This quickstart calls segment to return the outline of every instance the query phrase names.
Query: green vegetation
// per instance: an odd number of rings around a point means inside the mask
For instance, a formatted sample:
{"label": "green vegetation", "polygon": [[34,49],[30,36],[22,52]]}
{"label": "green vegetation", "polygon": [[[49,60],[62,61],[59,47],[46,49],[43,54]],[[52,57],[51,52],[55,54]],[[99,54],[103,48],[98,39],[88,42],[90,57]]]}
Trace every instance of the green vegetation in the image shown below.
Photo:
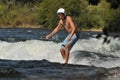
{"label": "green vegetation", "polygon": [[0,28],[29,28],[27,27],[36,28],[43,28],[50,29],[56,27],[58,19],[56,12],[60,7],[65,8],[66,10],[67,15],[69,15],[73,17],[80,29],[89,29],[94,28],[99,29],[106,28],[110,30],[111,31],[120,31],[120,1],[118,0],[0,0]]}

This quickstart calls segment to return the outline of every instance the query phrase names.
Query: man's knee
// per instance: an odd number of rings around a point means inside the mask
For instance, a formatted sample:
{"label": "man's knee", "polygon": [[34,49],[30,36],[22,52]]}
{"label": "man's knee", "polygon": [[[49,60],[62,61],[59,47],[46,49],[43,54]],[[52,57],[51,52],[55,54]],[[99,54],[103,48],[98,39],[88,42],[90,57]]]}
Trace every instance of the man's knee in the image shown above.
{"label": "man's knee", "polygon": [[69,45],[67,43],[65,46],[65,49],[69,49]]}
{"label": "man's knee", "polygon": [[67,48],[68,50],[70,46],[67,44],[63,47],[65,48],[61,48],[60,51],[60,52],[64,52]]}
{"label": "man's knee", "polygon": [[61,47],[60,52],[64,52],[64,49],[62,48]]}

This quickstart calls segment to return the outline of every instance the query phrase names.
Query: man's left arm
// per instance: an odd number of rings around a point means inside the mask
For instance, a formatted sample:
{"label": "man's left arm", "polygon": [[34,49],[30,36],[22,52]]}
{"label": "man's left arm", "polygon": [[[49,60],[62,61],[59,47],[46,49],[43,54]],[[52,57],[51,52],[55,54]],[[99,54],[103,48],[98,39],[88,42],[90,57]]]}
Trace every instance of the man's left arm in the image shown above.
{"label": "man's left arm", "polygon": [[75,32],[76,28],[76,26],[74,22],[70,16],[68,20],[69,20],[70,27],[72,28],[70,35],[68,39],[68,41],[70,41]]}

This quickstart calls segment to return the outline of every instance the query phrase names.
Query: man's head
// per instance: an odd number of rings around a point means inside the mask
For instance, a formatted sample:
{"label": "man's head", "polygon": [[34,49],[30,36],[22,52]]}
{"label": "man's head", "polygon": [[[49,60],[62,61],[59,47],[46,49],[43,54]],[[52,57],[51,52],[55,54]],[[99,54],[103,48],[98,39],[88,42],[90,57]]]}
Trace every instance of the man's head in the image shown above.
{"label": "man's head", "polygon": [[57,13],[60,19],[64,19],[66,15],[65,9],[63,8],[59,8],[57,11]]}

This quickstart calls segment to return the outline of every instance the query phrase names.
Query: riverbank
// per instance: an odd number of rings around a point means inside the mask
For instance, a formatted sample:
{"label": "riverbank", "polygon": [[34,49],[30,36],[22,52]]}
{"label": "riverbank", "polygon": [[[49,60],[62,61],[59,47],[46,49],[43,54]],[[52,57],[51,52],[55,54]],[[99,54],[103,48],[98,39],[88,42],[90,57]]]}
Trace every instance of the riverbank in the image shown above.
{"label": "riverbank", "polygon": [[81,29],[81,31],[92,31],[95,32],[93,31],[98,32],[102,32],[104,30],[101,28],[93,28],[89,29]]}
{"label": "riverbank", "polygon": [[10,28],[37,28],[44,29],[44,27],[40,25],[32,25],[28,24],[24,24],[19,26],[14,25],[10,25],[2,26],[1,24],[0,28],[7,28],[5,29]]}
{"label": "riverbank", "polygon": [[[35,25],[23,24],[25,25],[19,26],[13,26],[11,25],[2,27],[1,25],[0,28],[7,28],[5,29],[10,28],[29,28],[33,29],[31,28],[36,29],[49,29],[47,28],[46,28],[40,25],[39,26]],[[80,31],[89,31],[98,32],[102,32],[102,28],[95,28],[87,29],[83,28],[85,29],[77,29]]]}

